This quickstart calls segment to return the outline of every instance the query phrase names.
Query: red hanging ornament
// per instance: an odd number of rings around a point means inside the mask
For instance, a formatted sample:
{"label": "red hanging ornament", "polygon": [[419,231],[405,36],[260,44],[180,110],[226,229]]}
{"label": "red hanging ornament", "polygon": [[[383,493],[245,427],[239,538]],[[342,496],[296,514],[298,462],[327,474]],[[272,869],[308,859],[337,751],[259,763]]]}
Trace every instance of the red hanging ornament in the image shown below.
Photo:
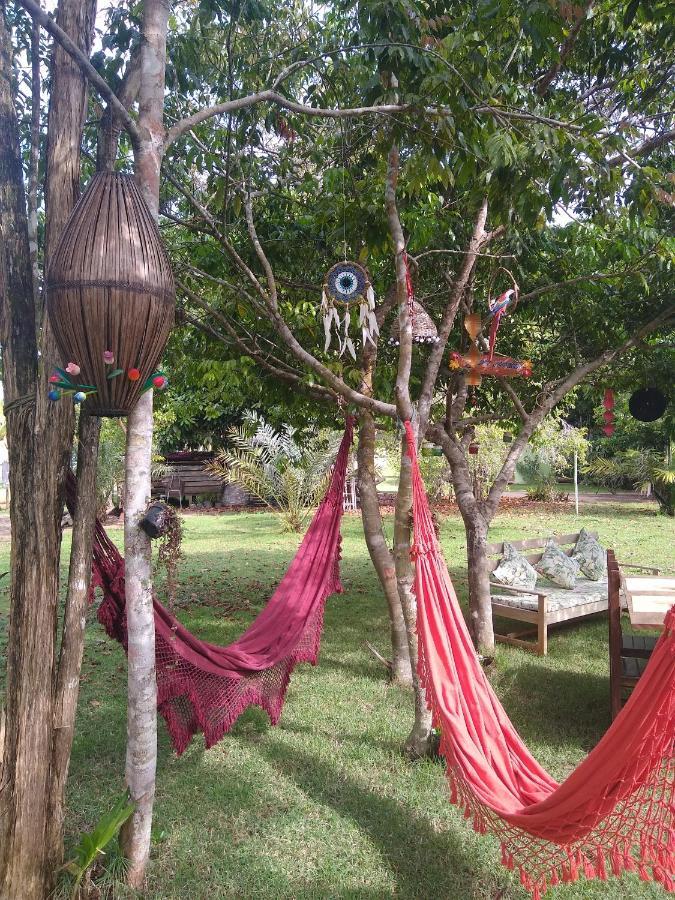
{"label": "red hanging ornament", "polygon": [[468,452],[473,455],[477,455],[479,451],[479,444],[474,442],[470,444],[468,448]]}
{"label": "red hanging ornament", "polygon": [[603,405],[606,411],[613,410],[615,405],[614,394],[613,389],[606,389],[604,393]]}
{"label": "red hanging ornament", "polygon": [[603,431],[606,436],[608,437],[612,436],[615,430],[615,428],[613,424],[608,424],[603,427]]}

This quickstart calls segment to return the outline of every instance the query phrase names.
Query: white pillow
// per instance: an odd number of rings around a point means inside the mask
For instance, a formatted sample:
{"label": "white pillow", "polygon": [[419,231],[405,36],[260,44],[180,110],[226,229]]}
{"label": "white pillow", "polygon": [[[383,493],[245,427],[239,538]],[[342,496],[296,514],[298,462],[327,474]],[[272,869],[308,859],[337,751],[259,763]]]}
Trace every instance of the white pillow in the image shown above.
{"label": "white pillow", "polygon": [[520,554],[510,543],[505,542],[503,555],[498,566],[493,570],[492,575],[496,580],[505,585],[511,585],[530,589],[534,588],[537,578],[537,572],[525,557]]}

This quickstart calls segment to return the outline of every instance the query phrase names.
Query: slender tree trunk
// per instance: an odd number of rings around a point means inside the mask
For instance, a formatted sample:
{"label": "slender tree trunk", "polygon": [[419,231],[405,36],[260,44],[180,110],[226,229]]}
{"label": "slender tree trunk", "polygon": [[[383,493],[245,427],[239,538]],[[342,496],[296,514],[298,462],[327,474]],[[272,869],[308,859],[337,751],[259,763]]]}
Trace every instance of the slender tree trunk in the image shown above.
{"label": "slender tree trunk", "polygon": [[152,580],[149,538],[137,525],[146,507],[150,492],[150,468],[152,437],[152,393],[146,392],[128,417],[127,432],[125,510],[124,523],[126,607],[128,643],[128,697],[126,779],[132,800],[136,803],[134,813],[124,826],[121,838],[122,849],[129,862],[128,883],[137,889],[143,888],[147,861],[149,857],[157,754],[157,696],[155,662],[155,631],[152,601]]}
{"label": "slender tree trunk", "polygon": [[[412,494],[411,461],[403,438],[398,490],[395,508],[394,535],[394,556],[399,596],[406,625],[413,682],[415,718],[411,732],[404,745],[404,750],[412,759],[429,755],[432,749],[432,721],[430,711],[427,707],[425,693],[419,681],[418,670],[417,603],[413,592],[414,570],[410,554],[411,545]],[[394,244],[399,325],[399,355],[395,388],[397,412],[401,420],[412,421],[416,439],[419,434],[410,395],[410,377],[412,365],[412,324],[408,309],[407,270],[404,257],[405,242],[396,202],[396,190],[399,166],[398,148],[394,144],[389,152],[385,197],[390,233]]]}
{"label": "slender tree trunk", "polygon": [[375,422],[370,412],[362,410],[360,416],[360,426],[357,451],[359,494],[364,534],[370,557],[383,589],[389,610],[392,654],[391,680],[395,683],[405,686],[412,686],[412,674],[406,625],[398,591],[394,559],[385,538],[377,493],[374,461],[376,433]]}
{"label": "slender tree trunk", "polygon": [[426,694],[420,683],[418,673],[417,602],[413,592],[414,570],[410,555],[411,537],[412,493],[411,460],[406,451],[404,438],[402,443],[401,466],[395,512],[394,537],[394,552],[398,590],[406,624],[413,683],[415,716],[413,726],[404,746],[404,750],[408,756],[414,759],[426,756],[432,751],[432,716],[426,702]]}
{"label": "slender tree trunk", "polygon": [[86,619],[92,566],[92,540],[96,516],[96,481],[100,426],[100,418],[81,415],[79,423],[76,506],[74,510],[68,586],[55,691],[51,783],[50,787],[47,828],[47,843],[50,868],[55,869],[62,863],[65,791],[73,740],[84,644]]}
{"label": "slender tree trunk", "polygon": [[[128,417],[126,468],[125,520],[126,598],[128,645],[128,698],[126,779],[136,811],[122,829],[121,846],[130,863],[127,878],[131,887],[142,889],[150,848],[157,754],[157,732],[154,616],[152,602],[151,553],[150,540],[137,525],[151,494],[151,462],[153,427],[153,392],[147,391]],[[169,6],[164,0],[144,0],[139,95],[139,123],[141,142],[136,151],[136,177],[151,212],[157,219],[159,206],[159,180],[164,135],[163,114],[167,34]]]}

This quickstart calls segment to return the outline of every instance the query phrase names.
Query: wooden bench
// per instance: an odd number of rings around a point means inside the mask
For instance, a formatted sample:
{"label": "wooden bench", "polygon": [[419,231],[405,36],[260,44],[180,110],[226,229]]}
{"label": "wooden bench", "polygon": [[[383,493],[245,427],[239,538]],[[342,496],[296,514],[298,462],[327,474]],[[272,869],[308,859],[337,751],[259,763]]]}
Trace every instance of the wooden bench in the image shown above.
{"label": "wooden bench", "polygon": [[[606,575],[601,581],[592,581],[581,574],[572,590],[551,585],[541,586],[539,582],[533,589],[506,585],[490,580],[492,615],[530,625],[521,630],[505,633],[495,632],[495,640],[533,651],[540,655],[546,655],[549,626],[602,613],[608,610],[608,583]],[[522,554],[533,565],[542,558],[547,537],[540,537],[519,541],[509,541],[518,552],[529,550],[533,552]],[[488,555],[497,557],[489,561],[488,572],[492,573],[497,567],[504,552],[504,542],[488,544]],[[552,537],[567,555],[571,555],[579,535],[575,533]],[[648,567],[626,564],[625,567],[649,571],[653,574],[658,574],[658,570]],[[589,532],[596,538],[597,533]]]}

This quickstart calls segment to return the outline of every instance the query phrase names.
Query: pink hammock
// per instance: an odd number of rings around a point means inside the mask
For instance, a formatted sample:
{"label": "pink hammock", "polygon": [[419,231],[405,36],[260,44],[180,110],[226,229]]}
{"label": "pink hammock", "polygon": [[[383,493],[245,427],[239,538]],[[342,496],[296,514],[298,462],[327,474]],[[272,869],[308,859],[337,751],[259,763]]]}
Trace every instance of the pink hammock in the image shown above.
{"label": "pink hammock", "polygon": [[[342,592],[339,574],[340,526],[343,509],[343,493],[353,426],[352,419],[348,418],[328,489],[286,574],[263,610],[238,640],[224,648],[196,639],[157,599],[153,599],[156,631],[156,664],[159,710],[165,719],[174,748],[179,755],[184,751],[195,733],[203,731],[207,748],[224,736],[247,706],[258,705],[268,713],[274,725],[279,719],[291,673],[298,662],[317,662],[326,599],[330,594]],[[109,635],[127,647],[125,605],[124,560],[98,521],[95,530],[93,560],[93,587],[100,586],[105,594],[97,616]]]}
{"label": "pink hammock", "polygon": [[419,671],[441,740],[441,752],[445,758],[452,801],[462,807],[478,833],[492,832],[500,839],[503,865],[518,869],[522,885],[539,899],[549,885],[576,880],[581,875],[605,880],[607,873],[618,875],[624,870],[638,872],[642,880],[657,880],[669,891],[675,891],[675,606],[667,614],[664,632],[636,689],[601,741],[562,784],[558,784],[532,757],[508,718],[478,661],[438,543],[417,460],[415,440],[410,424],[406,423],[408,453],[412,461],[415,579],[418,609]]}

